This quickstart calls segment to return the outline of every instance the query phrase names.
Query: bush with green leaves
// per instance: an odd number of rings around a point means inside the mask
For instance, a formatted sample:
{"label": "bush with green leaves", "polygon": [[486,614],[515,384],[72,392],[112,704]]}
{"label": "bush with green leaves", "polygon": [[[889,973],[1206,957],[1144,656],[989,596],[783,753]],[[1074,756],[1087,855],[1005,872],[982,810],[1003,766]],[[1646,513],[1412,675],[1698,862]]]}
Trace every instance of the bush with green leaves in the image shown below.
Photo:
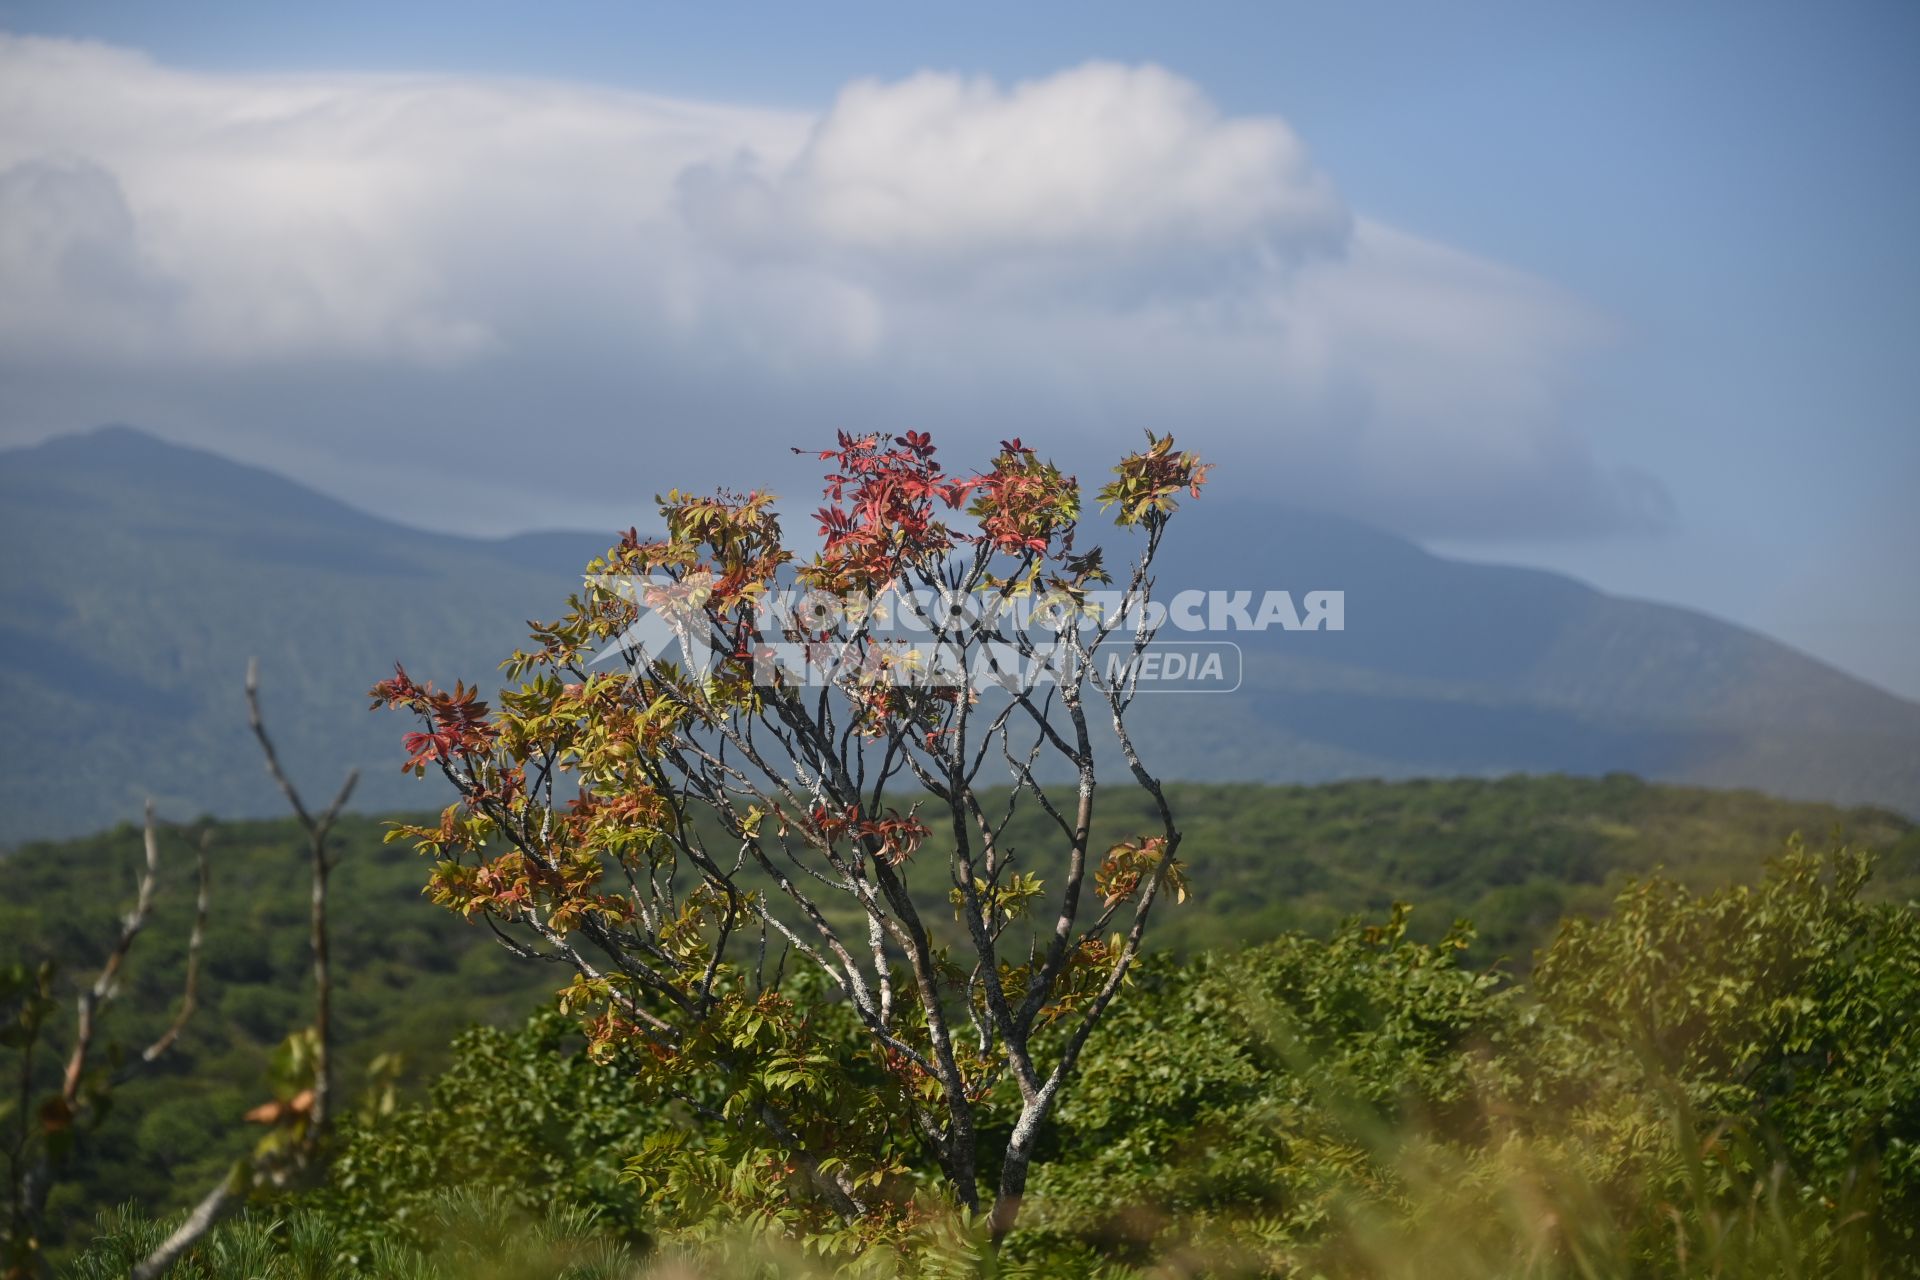
{"label": "bush with green leaves", "polygon": [[335,1223],[348,1256],[363,1260],[383,1241],[425,1246],[435,1232],[446,1193],[483,1190],[517,1214],[537,1214],[558,1203],[592,1214],[599,1232],[641,1249],[651,1239],[651,1217],[625,1180],[624,1162],[673,1118],[656,1113],[638,1081],[589,1060],[572,1019],[547,1008],[516,1031],[474,1027],[454,1041],[452,1065],[435,1080],[424,1103],[395,1106],[384,1096],[344,1117],[327,1185],[308,1198],[309,1207]]}
{"label": "bush with green leaves", "polygon": [[1907,1274],[1919,1221],[1914,1160],[1920,918],[1911,907],[1863,901],[1869,862],[1846,849],[1812,856],[1795,844],[1759,884],[1699,895],[1658,877],[1628,887],[1605,918],[1570,920],[1540,958],[1531,991],[1457,965],[1464,930],[1432,946],[1407,939],[1402,912],[1381,926],[1347,925],[1325,944],[1301,937],[1148,974],[1061,1116],[1057,1156],[1036,1186],[1034,1219],[1020,1244],[1209,1273],[1429,1276]]}
{"label": "bush with green leaves", "polygon": [[1187,967],[1157,965],[1110,1029],[1110,1039],[1062,1110],[1057,1154],[1035,1186],[1035,1220],[1027,1244],[1073,1236],[1143,1262],[1176,1247],[1242,1252],[1309,1239],[1330,1218],[1330,1202],[1367,1159],[1366,1135],[1437,1120],[1467,1130],[1493,1051],[1524,1032],[1515,993],[1497,976],[1458,965],[1471,931],[1459,926],[1434,945],[1408,939],[1409,910],[1400,906],[1384,924],[1349,923],[1325,941],[1297,935],[1237,953],[1203,956]]}
{"label": "bush with green leaves", "polygon": [[1715,1190],[1728,1193],[1778,1165],[1820,1202],[1837,1203],[1871,1195],[1876,1226],[1888,1249],[1920,1257],[1920,918],[1913,909],[1862,900],[1872,869],[1867,855],[1843,849],[1824,856],[1808,853],[1797,840],[1758,886],[1735,886],[1701,896],[1658,876],[1631,887],[1605,919],[1569,921],[1535,970],[1537,997],[1603,1070],[1648,1096],[1665,1095],[1714,1138],[1702,1158]]}
{"label": "bush with green leaves", "polygon": [[[661,1109],[618,1071],[596,1067],[556,1013],[517,1032],[470,1034],[431,1100],[349,1122],[330,1189],[218,1234],[197,1255],[198,1275],[497,1274],[449,1264],[448,1224],[478,1195],[518,1234],[492,1251],[505,1276],[540,1239],[565,1244],[547,1275],[615,1259],[622,1275],[1236,1276],[1550,1277],[1914,1275],[1915,1026],[1920,924],[1913,908],[1862,900],[1869,865],[1844,849],[1818,856],[1794,848],[1760,884],[1699,895],[1657,878],[1629,887],[1605,919],[1569,922],[1539,960],[1531,987],[1463,965],[1465,928],[1428,943],[1408,935],[1409,914],[1180,963],[1162,956],[1142,966],[1046,1134],[1025,1221],[996,1253],[979,1223],[931,1204],[859,1252],[800,1228],[786,1190],[699,1112]],[[338,1271],[282,1270],[319,1231],[337,1243]],[[236,1256],[266,1240],[275,1261],[257,1272],[221,1271],[214,1249]],[[826,1029],[849,1015],[820,990],[789,991]],[[142,1223],[116,1222],[87,1264],[103,1258]]]}

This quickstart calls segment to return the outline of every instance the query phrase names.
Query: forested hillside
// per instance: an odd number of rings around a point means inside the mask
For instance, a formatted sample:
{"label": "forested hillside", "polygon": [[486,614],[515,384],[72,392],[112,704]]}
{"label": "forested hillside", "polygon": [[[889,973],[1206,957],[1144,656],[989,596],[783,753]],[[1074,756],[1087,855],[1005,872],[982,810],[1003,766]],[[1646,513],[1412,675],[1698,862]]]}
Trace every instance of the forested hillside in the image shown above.
{"label": "forested hillside", "polygon": [[[614,1280],[859,1275],[879,1277],[1377,1277],[1384,1279],[1911,1276],[1920,1271],[1920,1166],[1913,1157],[1920,1084],[1920,917],[1912,906],[1868,902],[1869,855],[1788,847],[1759,880],[1700,894],[1660,877],[1628,885],[1602,917],[1570,921],[1519,985],[1461,963],[1461,930],[1424,944],[1406,935],[1406,912],[1194,958],[1148,957],[1050,1129],[1020,1227],[993,1247],[978,1222],[939,1204],[926,1158],[894,1157],[867,1183],[894,1208],[850,1223],[835,1215],[792,1165],[760,1155],[727,1115],[757,1097],[839,1110],[887,1080],[886,1064],[858,1055],[859,1030],[845,1004],[820,1004],[800,975],[730,1034],[752,1038],[804,1006],[813,1042],[851,1054],[845,1081],[821,1058],[774,1057],[744,1080],[700,1079],[682,1100],[655,1096],[645,1052],[595,1053],[560,1012],[460,1036],[449,1068],[418,1103],[364,1106],[341,1127],[327,1184],[230,1219],[190,1253],[177,1273],[203,1280],[285,1280],[346,1273],[390,1280]],[[70,1275],[118,1280],[172,1225],[132,1205],[98,1216]]]}
{"label": "forested hillside", "polygon": [[[1437,942],[1459,916],[1480,928],[1461,960],[1472,969],[1526,970],[1564,913],[1600,913],[1626,878],[1660,868],[1696,889],[1753,880],[1794,831],[1819,840],[1836,831],[1881,855],[1870,895],[1901,900],[1920,892],[1920,830],[1894,814],[1779,801],[1756,794],[1667,787],[1616,777],[1342,783],[1323,787],[1175,786],[1170,795],[1183,820],[1193,899],[1163,914],[1156,937],[1162,951],[1230,953],[1298,929],[1323,937],[1345,916],[1387,917],[1394,901],[1412,902],[1411,938]],[[129,1198],[154,1207],[180,1205],[252,1139],[238,1115],[264,1098],[271,1050],[307,1018],[306,871],[298,833],[291,821],[212,824],[213,916],[207,940],[201,1011],[160,1070],[121,1089],[102,1130],[90,1139],[80,1175],[55,1189],[56,1222]],[[481,925],[463,923],[420,897],[428,866],[402,846],[382,844],[383,823],[351,816],[338,828],[339,867],[333,877],[336,1007],[349,1098],[364,1091],[376,1055],[401,1054],[403,1087],[417,1088],[445,1065],[455,1034],[468,1025],[514,1026],[568,980],[566,972],[510,957]],[[7,961],[58,960],[64,992],[91,978],[131,897],[141,836],[128,826],[83,840],[29,844],[0,861],[0,931]],[[129,957],[127,987],[106,1028],[123,1045],[145,1044],[168,1020],[178,995],[191,907],[193,825],[164,833],[162,886],[153,921]],[[1040,828],[1015,826],[1007,840],[1043,878],[1051,861]],[[1139,819],[1119,796],[1101,825],[1124,830]]]}

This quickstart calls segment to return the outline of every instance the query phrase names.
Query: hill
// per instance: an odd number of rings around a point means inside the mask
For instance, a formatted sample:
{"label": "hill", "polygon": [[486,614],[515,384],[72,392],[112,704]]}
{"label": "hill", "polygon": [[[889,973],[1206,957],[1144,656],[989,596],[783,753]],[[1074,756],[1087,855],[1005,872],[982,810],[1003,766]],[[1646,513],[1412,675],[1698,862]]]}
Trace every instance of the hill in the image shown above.
{"label": "hill", "polygon": [[1312,782],[1357,777],[1629,772],[1652,778],[1848,804],[1879,804],[1920,815],[1920,708],[1755,632],[1690,610],[1607,595],[1566,577],[1544,571],[1447,560],[1396,536],[1323,513],[1202,500],[1168,538],[1159,579],[1167,587],[1233,590],[1344,591],[1345,630],[1243,632],[1244,680],[1234,695],[1141,698],[1140,710],[1187,778]]}
{"label": "hill", "polygon": [[167,816],[271,814],[278,803],[245,730],[242,680],[248,657],[260,657],[265,711],[297,780],[329,793],[350,765],[363,771],[356,804],[365,812],[420,805],[424,798],[398,773],[393,724],[365,713],[365,690],[403,657],[443,679],[495,684],[495,663],[525,635],[525,619],[544,616],[577,587],[580,570],[609,540],[580,535],[537,535],[493,541],[428,533],[378,519],[269,473],[121,427],[6,454],[0,462],[0,525],[9,553],[0,581],[0,699],[11,727],[8,767],[0,775],[0,840],[83,832],[133,817],[151,793]]}
{"label": "hill", "polygon": [[[349,765],[362,768],[358,807],[371,812],[427,802],[398,772],[394,722],[363,714],[362,692],[398,659],[445,685],[458,677],[492,690],[497,661],[523,638],[526,618],[552,616],[611,536],[554,532],[493,541],[426,532],[371,516],[284,478],[125,428],[107,428],[0,455],[0,531],[10,552],[0,571],[0,701],[13,732],[0,784],[0,842],[81,832],[133,817],[151,792],[169,816],[270,814],[276,802],[244,730],[240,680],[248,656],[262,659],[266,709],[296,776],[329,789]],[[1154,694],[1137,708],[1158,768],[1189,781],[1317,782],[1339,778],[1608,771],[1920,813],[1920,708],[1753,633],[1687,610],[1610,597],[1553,573],[1452,562],[1387,533],[1314,512],[1206,500],[1186,511],[1159,573],[1161,589],[1345,591],[1344,631],[1239,633],[1245,676],[1235,694]]]}

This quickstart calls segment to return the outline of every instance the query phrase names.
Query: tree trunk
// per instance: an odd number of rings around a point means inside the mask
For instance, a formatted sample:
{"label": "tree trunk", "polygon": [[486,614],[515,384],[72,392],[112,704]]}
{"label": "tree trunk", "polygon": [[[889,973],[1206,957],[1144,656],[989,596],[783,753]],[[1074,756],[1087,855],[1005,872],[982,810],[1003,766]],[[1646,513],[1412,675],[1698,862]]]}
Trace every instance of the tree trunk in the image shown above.
{"label": "tree trunk", "polygon": [[990,1219],[991,1240],[996,1249],[1012,1230],[1018,1218],[1033,1154],[1043,1123],[1052,1101],[1052,1094],[1046,1094],[1034,1104],[1024,1109],[1014,1129],[1003,1163],[999,1187],[993,1203]]}

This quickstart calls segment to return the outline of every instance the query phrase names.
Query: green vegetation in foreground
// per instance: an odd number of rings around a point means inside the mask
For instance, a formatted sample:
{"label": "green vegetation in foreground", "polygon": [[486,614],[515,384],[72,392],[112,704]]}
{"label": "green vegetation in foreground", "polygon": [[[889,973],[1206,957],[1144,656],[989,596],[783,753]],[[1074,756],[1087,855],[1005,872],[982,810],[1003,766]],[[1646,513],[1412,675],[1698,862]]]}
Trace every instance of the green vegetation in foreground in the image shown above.
{"label": "green vegetation in foreground", "polygon": [[[48,1217],[55,1230],[119,1200],[169,1208],[191,1202],[260,1136],[239,1117],[269,1097],[269,1066],[275,1047],[312,1019],[308,913],[309,875],[304,833],[290,820],[219,823],[211,826],[212,906],[202,963],[200,1007],[178,1044],[150,1070],[116,1089],[105,1122],[87,1141],[79,1165],[53,1188]],[[331,883],[335,1028],[345,1062],[340,1084],[349,1097],[363,1089],[374,1056],[397,1051],[416,1077],[439,1070],[457,1033],[474,1024],[514,1024],[565,980],[547,969],[516,963],[485,932],[430,906],[419,893],[427,868],[408,852],[382,845],[385,824],[375,818],[342,818],[331,846],[341,858]],[[139,829],[125,826],[88,839],[25,845],[0,861],[0,962],[55,960],[63,1012],[81,985],[92,981],[132,900],[143,840]],[[181,995],[194,896],[194,828],[161,833],[161,883],[152,919],[133,945],[119,995],[105,1017],[102,1037],[131,1053],[152,1042],[173,1017]],[[38,1056],[47,1089],[66,1044]],[[17,1071],[17,1054],[0,1050],[9,1081]],[[71,1035],[71,1016],[57,1022],[61,1035]]]}
{"label": "green vegetation in foreground", "polygon": [[[1505,955],[1522,971],[1562,915],[1600,912],[1627,877],[1665,866],[1677,882],[1700,890],[1752,878],[1793,830],[1819,837],[1837,828],[1882,856],[1870,894],[1904,900],[1920,889],[1920,832],[1886,812],[1784,802],[1753,794],[1656,786],[1619,776],[1597,779],[1554,777],[1289,787],[1180,785],[1168,788],[1182,817],[1195,900],[1157,919],[1159,944],[1184,955],[1271,942],[1292,928],[1323,936],[1344,916],[1387,918],[1393,900],[1416,901],[1410,939],[1435,944],[1457,916],[1475,920],[1481,935],[1454,959],[1466,975]],[[51,1219],[76,1225],[100,1207],[129,1200],[156,1211],[183,1206],[254,1138],[237,1116],[264,1098],[270,1050],[307,1019],[306,867],[292,822],[242,822],[214,826],[215,909],[207,944],[201,1011],[178,1048],[152,1073],[122,1088],[78,1169],[55,1189]],[[336,1010],[346,1097],[362,1092],[375,1054],[401,1052],[415,1081],[431,1078],[451,1062],[449,1044],[465,1026],[515,1026],[568,976],[509,957],[482,927],[462,924],[419,898],[427,867],[409,852],[381,844],[382,823],[362,817],[341,822],[334,890]],[[130,895],[140,836],[130,826],[89,839],[28,845],[0,860],[0,960],[58,960],[67,993],[98,964]],[[169,1019],[181,985],[193,865],[187,835],[169,833],[163,845],[164,886],[154,920],[133,951],[126,993],[109,1016],[105,1034],[128,1047],[147,1043]],[[555,1024],[527,1039],[496,1031],[463,1040],[458,1056],[472,1071],[479,1045],[567,1060]],[[1121,1018],[1143,1017],[1158,983],[1187,981],[1160,970],[1120,1003]],[[610,1213],[632,1198],[611,1173],[588,1201]],[[1036,871],[1047,874],[1042,833],[1015,827],[1012,842],[1029,841]],[[1118,796],[1103,819],[1116,831],[1137,827],[1138,818]],[[547,1167],[553,1179],[593,1166],[577,1150]],[[1199,961],[1192,973],[1224,972],[1235,958]]]}
{"label": "green vegetation in foreground", "polygon": [[[726,1127],[646,1097],[619,1064],[592,1065],[558,1013],[539,1014],[524,1029],[468,1032],[426,1102],[352,1122],[341,1136],[331,1187],[223,1226],[176,1275],[202,1280],[361,1275],[392,1278],[866,1275],[1180,1277],[1739,1277],[1916,1275],[1920,1264],[1920,915],[1912,907],[1862,900],[1870,860],[1845,851],[1813,856],[1793,847],[1759,884],[1699,895],[1661,878],[1630,885],[1604,917],[1572,922],[1542,955],[1526,987],[1461,965],[1461,933],[1428,945],[1407,937],[1404,912],[1321,939],[1293,934],[1231,954],[1149,960],[1056,1117],[1021,1226],[994,1257],[974,1226],[913,1197],[932,1171],[905,1169],[890,1188],[902,1212],[846,1229],[784,1171],[740,1159]],[[119,1277],[167,1225],[127,1212],[105,1215],[74,1277]],[[845,1009],[791,989],[797,1008],[852,1037]],[[751,1089],[805,1088],[769,1066]]]}

